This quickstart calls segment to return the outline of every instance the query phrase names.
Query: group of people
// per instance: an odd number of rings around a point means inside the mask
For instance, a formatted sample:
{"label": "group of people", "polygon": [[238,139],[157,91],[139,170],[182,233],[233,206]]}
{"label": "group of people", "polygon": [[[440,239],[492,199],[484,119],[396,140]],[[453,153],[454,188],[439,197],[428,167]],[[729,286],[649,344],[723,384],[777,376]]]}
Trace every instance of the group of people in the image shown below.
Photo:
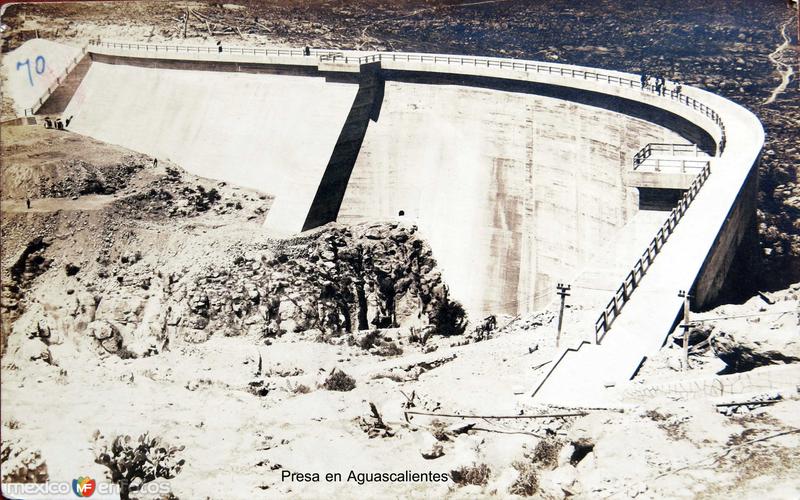
{"label": "group of people", "polygon": [[[663,96],[666,95],[667,88],[666,87],[666,80],[662,74],[648,75],[645,71],[641,75],[641,89],[652,88],[656,94]],[[671,96],[679,96],[683,88],[679,82],[675,82],[675,86],[671,92]]]}
{"label": "group of people", "polygon": [[63,122],[60,117],[53,120],[49,117],[44,118],[44,124],[45,128],[50,129],[64,130],[67,126],[68,127],[72,119],[72,115]]}
{"label": "group of people", "polygon": [[[303,50],[303,55],[306,56],[310,56],[311,54],[311,50],[309,46],[305,46]],[[223,47],[221,41],[217,41],[216,44],[217,49],[220,54],[223,52]]]}

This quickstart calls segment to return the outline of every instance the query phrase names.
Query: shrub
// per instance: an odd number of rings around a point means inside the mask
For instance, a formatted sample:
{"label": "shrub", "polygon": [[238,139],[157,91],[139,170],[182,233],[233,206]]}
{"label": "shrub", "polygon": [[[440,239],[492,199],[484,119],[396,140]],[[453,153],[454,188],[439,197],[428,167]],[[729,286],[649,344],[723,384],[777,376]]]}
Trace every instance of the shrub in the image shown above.
{"label": "shrub", "polygon": [[30,449],[25,446],[17,439],[8,439],[4,437],[2,444],[0,447],[0,462],[3,464],[2,483],[42,483],[47,482],[49,478],[47,464],[43,459],[39,450]]}
{"label": "shrub", "polygon": [[447,425],[442,421],[438,419],[434,419],[430,425],[432,434],[437,441],[450,441],[450,435],[447,429]]}
{"label": "shrub", "polygon": [[451,470],[451,479],[457,484],[461,486],[468,485],[476,485],[483,486],[487,484],[491,472],[489,468],[486,464],[480,464],[476,465],[474,462],[472,466],[463,466],[460,468],[455,470]]}
{"label": "shrub", "polygon": [[119,435],[114,438],[110,446],[103,442],[98,430],[95,434],[95,462],[108,468],[111,481],[119,485],[121,500],[129,500],[130,492],[139,490],[142,485],[158,478],[173,479],[180,471],[186,461],[178,458],[178,452],[183,451],[183,446],[178,447],[170,446],[159,437],[150,437],[148,433],[141,435],[135,443],[129,435]]}
{"label": "shrub", "polygon": [[436,327],[438,334],[445,336],[459,335],[464,333],[467,324],[465,311],[459,302],[446,299],[439,302],[435,308],[434,315],[432,322]]}
{"label": "shrub", "polygon": [[429,339],[432,330],[429,326],[419,331],[415,328],[413,326],[410,330],[409,341],[411,343],[417,343],[424,347]]}
{"label": "shrub", "polygon": [[475,329],[473,333],[476,341],[482,341],[486,340],[491,339],[493,334],[497,327],[497,321],[496,316],[490,315],[485,318]]}
{"label": "shrub", "polygon": [[355,380],[343,371],[334,369],[327,379],[324,381],[323,387],[328,390],[333,391],[348,392],[356,387]]}
{"label": "shrub", "polygon": [[533,461],[543,467],[554,468],[558,463],[558,456],[563,444],[561,441],[551,438],[549,439],[543,439],[538,442],[533,453]]}
{"label": "shrub", "polygon": [[534,463],[526,461],[515,461],[512,465],[519,473],[518,477],[509,489],[509,493],[522,496],[533,496],[538,492],[539,486],[539,480]]}
{"label": "shrub", "polygon": [[367,350],[373,347],[379,342],[380,338],[380,333],[376,330],[372,330],[366,334],[358,340],[358,346],[362,349]]}
{"label": "shrub", "polygon": [[310,388],[307,386],[303,384],[297,384],[299,385],[295,386],[292,392],[296,394],[306,394],[310,392]]}
{"label": "shrub", "polygon": [[383,341],[375,353],[380,356],[387,357],[398,356],[403,354],[403,349],[393,342]]}
{"label": "shrub", "polygon": [[518,477],[509,489],[510,493],[522,496],[533,496],[538,492],[539,486],[539,482],[537,468],[547,468],[551,469],[556,467],[558,463],[558,455],[564,443],[558,439],[548,438],[539,441],[531,454],[525,454],[524,460],[512,462],[512,465],[519,473]]}

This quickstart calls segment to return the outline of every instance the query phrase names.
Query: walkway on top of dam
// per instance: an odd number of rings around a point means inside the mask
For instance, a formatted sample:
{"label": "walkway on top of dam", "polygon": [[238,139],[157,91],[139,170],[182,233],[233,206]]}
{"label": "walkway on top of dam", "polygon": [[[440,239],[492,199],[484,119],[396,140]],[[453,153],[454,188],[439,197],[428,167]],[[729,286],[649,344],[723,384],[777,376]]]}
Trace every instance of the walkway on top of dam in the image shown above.
{"label": "walkway on top of dam", "polygon": [[[720,264],[713,258],[719,246],[729,245],[722,237],[732,220],[732,211],[758,160],[764,140],[763,127],[754,115],[735,103],[700,89],[684,86],[680,96],[669,92],[663,96],[641,89],[638,75],[568,65],[505,59],[405,53],[360,53],[340,51],[311,51],[311,55],[304,55],[303,50],[238,48],[224,47],[221,53],[215,47],[158,46],[142,44],[95,44],[88,47],[89,53],[153,60],[178,60],[306,67],[320,71],[357,72],[366,64],[380,64],[380,71],[449,75],[529,82],[578,89],[653,106],[677,115],[704,129],[720,146],[711,163],[710,174],[682,215],[633,291],[625,297],[624,308],[614,314],[613,322],[598,346],[595,331],[589,329],[577,345],[564,346],[545,375],[535,383],[533,402],[562,404],[591,404],[605,402],[615,394],[607,388],[621,386],[633,376],[643,360],[660,348],[681,313],[683,300],[678,296],[678,290],[689,290],[701,284],[698,279],[712,275]],[[674,88],[674,82],[668,82],[668,88]],[[626,280],[623,274],[616,281]]]}

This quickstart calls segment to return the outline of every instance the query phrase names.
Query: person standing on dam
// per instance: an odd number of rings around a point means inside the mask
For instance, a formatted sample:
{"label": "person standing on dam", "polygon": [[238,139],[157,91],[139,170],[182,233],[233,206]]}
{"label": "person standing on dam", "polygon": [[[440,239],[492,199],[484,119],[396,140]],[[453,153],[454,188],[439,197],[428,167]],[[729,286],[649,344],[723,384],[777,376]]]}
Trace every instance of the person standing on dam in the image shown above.
{"label": "person standing on dam", "polygon": [[218,40],[216,43],[218,49],[218,53],[222,54],[221,53],[223,52],[222,44],[221,46],[221,41]]}
{"label": "person standing on dam", "polygon": [[641,75],[641,80],[640,78],[641,84],[641,88],[644,89],[647,85],[648,80],[648,76],[646,72],[643,71]]}

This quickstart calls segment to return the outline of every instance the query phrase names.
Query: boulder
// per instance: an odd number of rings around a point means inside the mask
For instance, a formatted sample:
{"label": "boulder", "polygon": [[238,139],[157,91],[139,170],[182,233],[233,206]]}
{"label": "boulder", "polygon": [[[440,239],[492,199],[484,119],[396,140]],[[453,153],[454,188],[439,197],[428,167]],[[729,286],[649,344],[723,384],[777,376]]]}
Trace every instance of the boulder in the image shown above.
{"label": "boulder", "polygon": [[734,373],[745,372],[761,366],[800,362],[800,335],[787,336],[776,335],[770,338],[763,335],[759,335],[757,331],[744,331],[718,335],[711,340],[711,344],[716,354],[727,366],[724,373]]}

